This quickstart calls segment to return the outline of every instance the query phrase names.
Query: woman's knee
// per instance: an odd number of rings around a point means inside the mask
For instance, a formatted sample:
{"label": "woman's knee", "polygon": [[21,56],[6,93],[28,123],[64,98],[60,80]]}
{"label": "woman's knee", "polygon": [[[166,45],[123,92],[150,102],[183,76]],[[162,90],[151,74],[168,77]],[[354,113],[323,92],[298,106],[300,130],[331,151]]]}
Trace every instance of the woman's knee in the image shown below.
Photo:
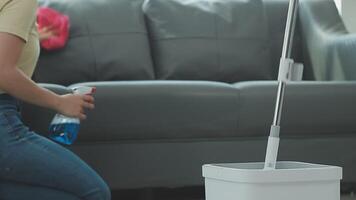
{"label": "woman's knee", "polygon": [[90,189],[89,188],[83,197],[84,200],[111,200],[111,192],[109,187],[102,179],[98,179],[93,187],[93,184]]}
{"label": "woman's knee", "polygon": [[104,200],[111,200],[111,191],[108,185],[103,181],[102,182],[100,187],[101,195],[101,199]]}

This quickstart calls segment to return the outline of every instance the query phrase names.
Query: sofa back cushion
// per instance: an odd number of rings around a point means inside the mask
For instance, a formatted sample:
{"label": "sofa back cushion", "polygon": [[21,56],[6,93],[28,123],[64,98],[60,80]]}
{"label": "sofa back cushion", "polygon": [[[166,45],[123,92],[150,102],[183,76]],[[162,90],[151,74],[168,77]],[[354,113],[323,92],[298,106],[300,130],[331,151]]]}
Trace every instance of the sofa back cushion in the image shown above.
{"label": "sofa back cushion", "polygon": [[211,80],[215,81],[232,82],[257,79],[272,79],[270,52],[268,41],[268,24],[262,0],[150,0],[146,0],[143,7],[150,33],[157,79],[166,79]]}
{"label": "sofa back cushion", "polygon": [[55,83],[59,84],[68,85],[75,83],[89,81],[130,80],[146,80],[153,79],[154,75],[146,29],[142,11],[142,6],[143,0],[40,0],[40,5],[51,7],[69,16],[71,25],[69,42],[65,48],[61,50],[51,52],[42,50],[37,69],[34,75],[34,79],[39,82]]}

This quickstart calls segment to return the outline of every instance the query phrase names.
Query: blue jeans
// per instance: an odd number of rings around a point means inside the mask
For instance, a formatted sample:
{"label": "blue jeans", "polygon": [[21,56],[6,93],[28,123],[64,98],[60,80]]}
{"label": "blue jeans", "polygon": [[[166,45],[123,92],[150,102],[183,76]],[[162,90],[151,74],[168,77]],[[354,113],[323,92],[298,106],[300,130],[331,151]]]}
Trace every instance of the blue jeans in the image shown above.
{"label": "blue jeans", "polygon": [[14,98],[6,94],[0,94],[0,200],[105,200],[109,200],[111,197],[109,188],[99,175],[77,156],[70,151],[55,143],[31,131],[22,123],[19,108],[19,102]]}

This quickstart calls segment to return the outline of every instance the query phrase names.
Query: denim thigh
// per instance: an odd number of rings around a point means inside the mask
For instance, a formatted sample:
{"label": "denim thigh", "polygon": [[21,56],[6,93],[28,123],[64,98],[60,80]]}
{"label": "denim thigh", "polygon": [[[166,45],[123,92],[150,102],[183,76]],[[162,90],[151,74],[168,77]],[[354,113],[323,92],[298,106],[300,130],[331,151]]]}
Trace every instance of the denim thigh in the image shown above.
{"label": "denim thigh", "polygon": [[76,155],[67,149],[56,143],[48,139],[29,130],[29,128],[22,123],[20,113],[15,103],[7,103],[2,102],[0,97],[0,181],[5,181],[9,182],[48,188],[65,192],[84,200],[110,200],[110,191],[107,185],[98,174]]}

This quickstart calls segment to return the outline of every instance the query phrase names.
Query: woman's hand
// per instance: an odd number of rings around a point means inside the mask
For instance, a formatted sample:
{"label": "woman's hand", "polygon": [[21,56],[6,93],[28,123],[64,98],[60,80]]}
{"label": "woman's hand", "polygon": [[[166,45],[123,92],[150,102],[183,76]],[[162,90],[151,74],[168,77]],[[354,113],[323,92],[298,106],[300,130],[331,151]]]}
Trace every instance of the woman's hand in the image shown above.
{"label": "woman's hand", "polygon": [[51,26],[46,26],[48,27],[44,27],[40,29],[38,28],[39,37],[40,41],[45,40],[58,35],[58,30],[57,30]]}
{"label": "woman's hand", "polygon": [[78,118],[82,120],[86,119],[85,110],[86,109],[94,109],[94,97],[90,95],[69,94],[65,94],[67,95],[63,95],[59,96],[59,99],[56,108],[57,111],[62,114],[70,117],[74,117]]}

